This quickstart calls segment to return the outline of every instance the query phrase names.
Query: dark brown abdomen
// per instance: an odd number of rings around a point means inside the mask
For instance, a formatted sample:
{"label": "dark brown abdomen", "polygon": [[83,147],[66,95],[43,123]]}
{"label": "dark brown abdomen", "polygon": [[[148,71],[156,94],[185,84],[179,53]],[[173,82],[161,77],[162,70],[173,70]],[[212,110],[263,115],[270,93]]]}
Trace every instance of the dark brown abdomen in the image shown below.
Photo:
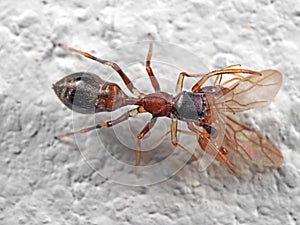
{"label": "dark brown abdomen", "polygon": [[100,112],[108,111],[112,111],[125,105],[126,105],[125,100],[127,97],[117,84],[107,82],[103,80],[95,74],[83,72],[79,72],[67,76],[52,85],[55,92],[61,101],[70,109],[77,112],[85,114],[90,114]]}

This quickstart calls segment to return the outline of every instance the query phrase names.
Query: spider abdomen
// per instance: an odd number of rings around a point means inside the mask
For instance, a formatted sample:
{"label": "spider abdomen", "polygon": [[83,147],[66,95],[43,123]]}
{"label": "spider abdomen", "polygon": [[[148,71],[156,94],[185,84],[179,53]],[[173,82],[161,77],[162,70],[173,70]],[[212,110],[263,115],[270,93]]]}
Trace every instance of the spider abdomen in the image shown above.
{"label": "spider abdomen", "polygon": [[77,73],[71,74],[65,77],[54,84],[53,83],[53,88],[56,94],[63,103],[70,109],[77,112],[85,114],[89,114],[107,111],[112,111],[126,105],[125,100],[127,97],[117,84],[105,81],[95,74],[83,72],[79,72]]}

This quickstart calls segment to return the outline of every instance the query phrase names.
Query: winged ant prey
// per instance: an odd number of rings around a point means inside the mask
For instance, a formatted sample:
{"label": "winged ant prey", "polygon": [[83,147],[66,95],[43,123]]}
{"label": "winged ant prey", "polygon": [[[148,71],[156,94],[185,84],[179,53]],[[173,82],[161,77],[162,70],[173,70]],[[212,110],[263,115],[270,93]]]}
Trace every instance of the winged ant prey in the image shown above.
{"label": "winged ant prey", "polygon": [[[237,176],[241,175],[228,159],[228,155],[239,153],[249,162],[266,167],[279,167],[283,162],[283,156],[276,146],[267,138],[252,128],[236,119],[234,114],[248,110],[265,106],[273,100],[280,88],[282,81],[282,74],[276,70],[264,70],[259,72],[242,68],[237,64],[203,74],[189,74],[183,71],[178,76],[175,96],[161,90],[158,82],[151,67],[153,37],[149,33],[149,48],[146,60],[146,70],[153,88],[155,92],[148,94],[143,93],[137,89],[130,79],[116,63],[96,57],[86,52],[69,47],[63,44],[57,44],[66,51],[73,52],[112,68],[120,77],[128,89],[135,97],[130,97],[115,83],[105,81],[97,75],[86,72],[77,72],[64,77],[53,85],[54,92],[64,105],[73,111],[84,114],[92,114],[113,111],[127,105],[137,106],[115,119],[76,131],[56,136],[57,139],[62,140],[66,137],[81,133],[87,133],[96,129],[109,128],[141,113],[150,113],[152,117],[136,136],[136,166],[141,164],[141,145],[143,137],[154,127],[159,117],[168,117],[171,121],[170,129],[164,136],[170,135],[172,144],[186,154],[190,155],[192,161],[197,160],[197,156],[179,143],[177,136],[178,132],[188,132],[194,135],[203,151],[215,157],[229,168]],[[183,91],[184,78],[192,77],[198,80],[191,89],[191,91]],[[179,121],[187,123],[187,131],[179,130],[177,126]],[[209,79],[213,85],[207,85]]]}

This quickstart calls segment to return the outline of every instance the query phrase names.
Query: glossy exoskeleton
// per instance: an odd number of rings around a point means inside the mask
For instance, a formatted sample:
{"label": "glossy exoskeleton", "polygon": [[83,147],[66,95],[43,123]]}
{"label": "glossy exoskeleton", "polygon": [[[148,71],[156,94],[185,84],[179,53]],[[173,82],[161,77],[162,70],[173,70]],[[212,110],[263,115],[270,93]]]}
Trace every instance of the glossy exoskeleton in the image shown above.
{"label": "glossy exoskeleton", "polygon": [[[266,70],[259,72],[245,69],[235,68],[236,65],[213,71],[203,75],[197,74],[180,73],[177,83],[175,96],[168,93],[162,92],[150,65],[152,53],[152,36],[149,35],[150,43],[146,63],[146,69],[155,92],[150,94],[145,94],[139,91],[118,65],[112,62],[98,58],[88,53],[60,44],[59,46],[66,50],[78,53],[86,57],[113,68],[120,76],[127,87],[135,97],[128,97],[117,84],[105,81],[95,74],[83,72],[76,73],[66,76],[54,84],[53,88],[58,97],[68,108],[79,113],[89,114],[112,111],[127,105],[136,105],[137,107],[113,120],[77,131],[57,136],[58,140],[77,133],[85,133],[95,129],[110,127],[140,113],[149,113],[153,116],[137,136],[136,165],[140,165],[141,153],[141,140],[155,124],[158,117],[168,117],[172,119],[170,132],[172,144],[191,156],[191,160],[197,160],[196,156],[189,151],[177,141],[177,125],[178,121],[186,122],[190,131],[195,134],[202,149],[208,153],[215,156],[221,161],[233,172],[239,177],[239,174],[231,163],[227,160],[226,156],[231,150],[240,152],[246,158],[259,165],[276,167],[282,164],[283,158],[280,152],[273,143],[251,128],[235,119],[231,114],[253,108],[265,106],[274,98],[280,87],[282,80],[281,74],[275,70]],[[182,91],[184,77],[200,77],[199,81],[194,85],[191,92]],[[216,78],[213,86],[203,86],[211,76]],[[232,78],[222,82],[222,76],[228,75]],[[221,134],[225,136],[221,144],[218,139]]]}

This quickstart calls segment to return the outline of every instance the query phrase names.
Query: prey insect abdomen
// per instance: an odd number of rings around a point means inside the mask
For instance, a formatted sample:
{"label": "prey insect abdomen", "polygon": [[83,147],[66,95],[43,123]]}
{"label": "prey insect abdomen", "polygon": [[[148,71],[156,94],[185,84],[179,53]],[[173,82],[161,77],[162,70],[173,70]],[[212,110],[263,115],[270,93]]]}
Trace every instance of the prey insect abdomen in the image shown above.
{"label": "prey insect abdomen", "polygon": [[121,107],[128,104],[126,102],[127,97],[117,84],[109,82],[104,81],[98,76],[94,74],[83,72],[78,73],[70,74],[52,85],[55,92],[61,101],[70,109],[80,113],[87,114],[98,113],[96,112],[112,111]]}

